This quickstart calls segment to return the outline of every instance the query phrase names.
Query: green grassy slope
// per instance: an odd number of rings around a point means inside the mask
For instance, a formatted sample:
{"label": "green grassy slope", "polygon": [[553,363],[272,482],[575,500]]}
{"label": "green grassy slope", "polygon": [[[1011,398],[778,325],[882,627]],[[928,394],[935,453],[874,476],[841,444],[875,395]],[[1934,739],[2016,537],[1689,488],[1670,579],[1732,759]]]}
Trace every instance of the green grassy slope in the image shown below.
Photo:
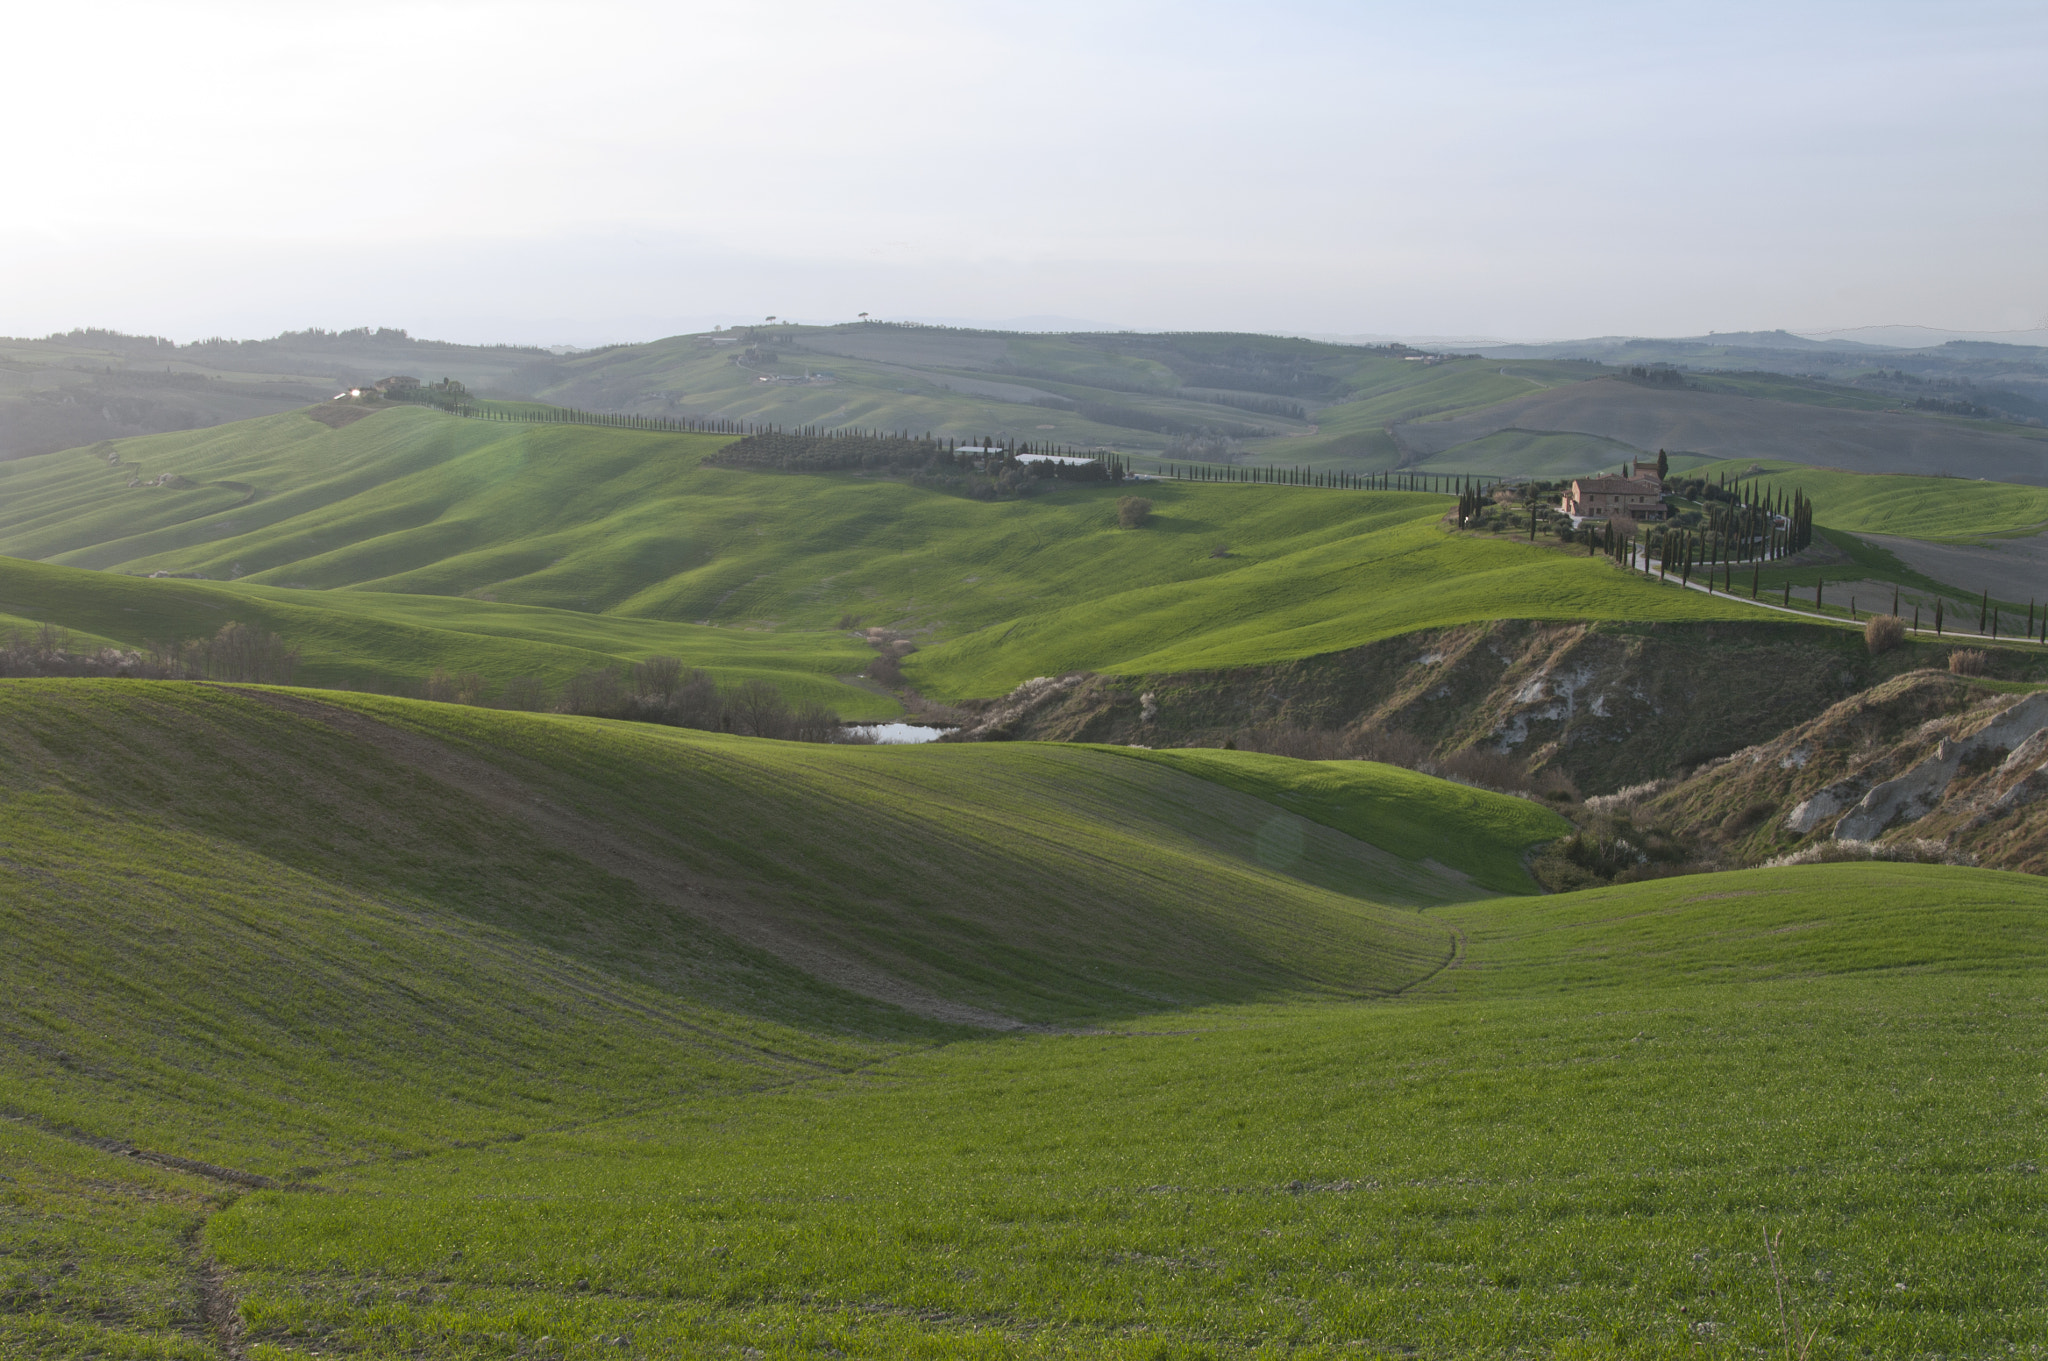
{"label": "green grassy slope", "polygon": [[[818,327],[765,324],[718,336],[684,336],[564,358],[536,377],[535,395],[574,406],[657,415],[693,414],[780,424],[899,429],[965,436],[987,434],[1156,454],[1178,434],[1215,430],[1247,437],[1313,434],[1313,409],[1416,383],[1426,376],[1383,350],[1256,335],[1024,334],[903,326]],[[1300,412],[1274,409],[1275,397]],[[1439,409],[1425,400],[1413,410]]]}
{"label": "green grassy slope", "polygon": [[[337,1174],[324,1197],[261,1191],[211,1221],[207,1242],[234,1270],[245,1319],[287,1356],[318,1346],[441,1354],[532,1345],[544,1333],[572,1355],[938,1355],[983,1357],[1744,1356],[1815,1340],[1812,1355],[1999,1354],[2043,1331],[2035,1060],[2048,929],[2048,888],[2021,875],[1859,864],[1716,876],[1456,909],[1470,946],[1429,997],[1392,1004],[1183,1013],[1139,1036],[1033,1038],[955,1045],[889,1063],[872,1079],[703,1103],[519,1144]],[[1769,1237],[1785,1264],[1782,1298],[1763,1244]]]}
{"label": "green grassy slope", "polygon": [[[1784,1348],[1763,1236],[1781,1231],[1791,1304],[1822,1355],[2000,1354],[2047,1328],[2036,1128],[2048,880],[1908,864],[1847,864],[1664,880],[1553,898],[1480,894],[1428,861],[1483,881],[1554,824],[1541,808],[1372,766],[1022,744],[896,749],[809,747],[378,698],[171,684],[0,681],[0,1210],[0,1352],[24,1356],[218,1357],[205,1319],[233,1317],[241,1353],[268,1361],[316,1355],[1255,1357],[1747,1354]],[[1004,1035],[921,1017],[869,994],[879,974],[911,1008],[931,999],[1083,1027]]]}
{"label": "green grassy slope", "polygon": [[1597,375],[1596,367],[1557,363],[1502,365],[1491,361],[1458,359],[1427,366],[1400,358],[1374,358],[1361,363],[1351,396],[1313,412],[1317,428],[1311,435],[1253,442],[1254,460],[1290,464],[1305,463],[1320,469],[1375,470],[1408,464],[1407,454],[1386,428],[1402,422],[1478,410],[1493,404]]}
{"label": "green grassy slope", "polygon": [[1698,475],[1753,479],[1761,486],[1804,491],[1816,504],[1816,519],[1834,529],[1950,542],[1969,542],[1983,538],[2039,532],[2048,527],[2048,489],[1955,477],[1864,474],[1779,462],[1738,459],[1720,461],[1686,471]]}
{"label": "green grassy slope", "polygon": [[[1189,749],[1128,752],[1271,801],[1311,820],[1419,860],[1454,863],[1484,887],[1507,894],[1536,891],[1520,862],[1522,849],[1567,834],[1569,826],[1559,815],[1529,801],[1497,798],[1489,793],[1376,762],[1352,761],[1309,762],[1248,752]],[[1482,841],[1471,839],[1477,827],[1487,828]]]}
{"label": "green grassy slope", "polygon": [[[1157,509],[1146,547],[1119,553],[1161,555],[1175,547],[1192,560],[1184,578],[1155,585],[1113,574],[1126,588],[1025,614],[936,645],[912,658],[905,670],[934,693],[989,696],[1031,676],[1086,669],[1120,672],[1160,672],[1227,667],[1318,655],[1427,627],[1499,618],[1596,619],[1696,619],[1744,617],[1740,603],[1700,595],[1698,606],[1613,569],[1607,561],[1448,534],[1437,523],[1447,498],[1411,498],[1432,503],[1420,516],[1400,504],[1411,497],[1361,494],[1360,509],[1347,515],[1344,493],[1331,493],[1327,520],[1287,539],[1278,530],[1307,519],[1286,490],[1255,487],[1185,490],[1175,487],[1152,495]],[[1231,559],[1207,564],[1193,554],[1209,543],[1229,546]],[[1237,537],[1229,531],[1273,526],[1265,542]]]}
{"label": "green grassy slope", "polygon": [[578,672],[666,654],[706,669],[724,686],[756,678],[771,681],[794,703],[816,700],[849,719],[889,718],[902,713],[896,701],[840,679],[859,673],[873,653],[841,633],[776,633],[672,623],[654,619],[478,601],[471,598],[290,590],[248,584],[146,579],[0,558],[0,629],[32,633],[43,623],[58,625],[76,646],[135,647],[209,635],[231,620],[274,631],[302,653],[295,679],[308,684],[398,692],[415,691],[434,669],[482,674],[496,687],[517,676],[534,676],[552,690]]}
{"label": "green grassy slope", "polygon": [[[92,885],[68,896],[68,916],[105,910],[110,886],[153,861],[178,887],[120,909],[146,921],[211,881],[236,901],[273,876],[283,917],[315,937],[353,914],[430,913],[437,934],[516,937],[691,1000],[771,1016],[873,1026],[851,1001],[823,1011],[760,953],[789,943],[793,958],[839,959],[957,1001],[1039,1021],[1099,1017],[1142,1007],[1298,990],[1372,993],[1400,986],[1441,963],[1449,938],[1406,908],[1473,896],[1462,880],[1544,833],[1491,810],[1506,799],[1452,797],[1466,827],[1462,851],[1433,869],[1393,819],[1380,847],[1276,810],[1270,802],[1161,765],[1088,748],[1026,744],[894,748],[814,746],[371,697],[145,682],[4,681],[0,691],[8,744],[9,854],[16,867],[51,861],[50,873],[22,872],[30,902],[53,875]],[[23,908],[10,921],[48,951],[73,934]],[[1267,866],[1256,847],[1278,819],[1298,846],[1287,866]],[[774,930],[750,947],[719,939],[757,926]],[[657,918],[677,924],[674,941],[644,935]],[[1372,831],[1370,808],[1350,828]],[[136,949],[162,946],[144,931]]]}
{"label": "green grassy slope", "polygon": [[[530,619],[471,607],[470,602],[535,605],[605,616],[713,623],[813,635],[776,662],[709,632],[663,643],[683,656],[833,676],[855,670],[844,636],[819,636],[845,615],[924,632],[934,640],[909,670],[935,696],[995,695],[1032,676],[1072,669],[1181,669],[1307,656],[1420,627],[1496,617],[1711,618],[1739,611],[1732,603],[1651,590],[1592,560],[1446,536],[1433,527],[1449,498],[1403,493],[1342,493],[1259,486],[1156,483],[1139,488],[1156,503],[1153,523],[1136,533],[1115,528],[1116,488],[1071,489],[1010,503],[981,503],[879,479],[738,472],[700,466],[712,439],[604,429],[465,421],[424,410],[388,410],[335,431],[296,414],[191,436],[164,436],[123,445],[122,459],[149,473],[175,472],[199,488],[127,487],[121,470],[80,451],[0,468],[0,551],[116,571],[243,572],[237,587],[307,585],[331,589],[288,599],[336,602],[387,627],[413,623],[513,637]],[[53,621],[122,638],[169,627],[123,604]],[[260,493],[243,508],[214,505],[223,482]],[[564,620],[531,616],[537,641],[559,641]],[[465,598],[442,606],[388,604],[394,596]],[[33,603],[0,596],[0,610],[39,619]]]}

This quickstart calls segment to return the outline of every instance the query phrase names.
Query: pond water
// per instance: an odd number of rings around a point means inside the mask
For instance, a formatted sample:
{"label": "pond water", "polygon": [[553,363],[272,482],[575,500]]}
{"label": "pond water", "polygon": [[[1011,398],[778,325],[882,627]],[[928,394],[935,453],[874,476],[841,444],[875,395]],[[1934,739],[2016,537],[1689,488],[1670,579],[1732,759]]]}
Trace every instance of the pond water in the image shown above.
{"label": "pond water", "polygon": [[937,728],[899,722],[861,725],[847,725],[845,730],[849,735],[857,733],[872,734],[877,744],[913,744],[931,742],[943,735],[958,730],[953,728]]}

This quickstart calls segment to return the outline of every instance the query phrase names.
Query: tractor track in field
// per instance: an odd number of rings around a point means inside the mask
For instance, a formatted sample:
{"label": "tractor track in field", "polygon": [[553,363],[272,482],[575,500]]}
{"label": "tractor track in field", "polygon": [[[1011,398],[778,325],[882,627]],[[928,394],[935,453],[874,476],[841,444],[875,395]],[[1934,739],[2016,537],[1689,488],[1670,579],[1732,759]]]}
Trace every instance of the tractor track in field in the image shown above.
{"label": "tractor track in field", "polygon": [[[988,1030],[1021,1031],[1044,1029],[1001,1014],[937,996],[818,941],[802,937],[762,913],[728,897],[723,887],[692,875],[667,858],[597,823],[539,797],[537,791],[496,765],[442,742],[339,706],[269,691],[241,690],[249,698],[322,723],[367,742],[391,758],[528,825],[553,846],[636,885],[650,900],[677,910],[751,948],[836,987],[931,1020]],[[777,1060],[829,1067],[774,1053]]]}
{"label": "tractor track in field", "polygon": [[47,1135],[113,1156],[130,1158],[159,1167],[198,1176],[230,1188],[224,1193],[209,1198],[203,1214],[183,1235],[192,1288],[197,1303],[199,1331],[225,1361],[247,1361],[238,1301],[231,1288],[225,1267],[205,1248],[205,1231],[213,1216],[230,1207],[245,1189],[324,1190],[305,1183],[283,1182],[262,1175],[143,1148],[123,1140],[93,1135],[60,1123],[20,1113],[0,1112],[0,1118],[29,1126]]}
{"label": "tractor track in field", "polygon": [[1383,994],[1387,998],[1398,998],[1409,994],[1445,974],[1464,966],[1468,948],[1468,939],[1462,928],[1452,923],[1443,922],[1452,934],[1452,948],[1448,958],[1434,968],[1410,981]]}

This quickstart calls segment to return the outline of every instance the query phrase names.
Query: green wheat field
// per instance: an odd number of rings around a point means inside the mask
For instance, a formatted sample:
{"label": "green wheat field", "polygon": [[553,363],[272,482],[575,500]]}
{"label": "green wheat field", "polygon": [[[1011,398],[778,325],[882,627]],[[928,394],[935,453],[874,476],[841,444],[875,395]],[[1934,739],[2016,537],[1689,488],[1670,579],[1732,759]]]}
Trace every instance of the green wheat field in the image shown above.
{"label": "green wheat field", "polygon": [[1538,805],[1367,763],[1027,744],[884,748],[812,746],[375,697],[167,682],[0,682],[0,918],[8,937],[0,1062],[0,1355],[218,1357],[205,1298],[215,1282],[240,1302],[225,1332],[239,1356],[1135,1357],[2040,1355],[2048,1328],[2048,1209],[2040,1176],[2048,889],[2023,874],[1873,862],[1699,876],[1540,898],[1519,856],[1563,827]]}

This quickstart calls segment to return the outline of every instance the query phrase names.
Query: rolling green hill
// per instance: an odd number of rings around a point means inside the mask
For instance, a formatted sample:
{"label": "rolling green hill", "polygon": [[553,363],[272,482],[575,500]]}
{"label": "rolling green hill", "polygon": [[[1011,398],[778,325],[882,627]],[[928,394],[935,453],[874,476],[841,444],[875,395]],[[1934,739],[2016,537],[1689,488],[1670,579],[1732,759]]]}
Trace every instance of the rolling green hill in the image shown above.
{"label": "rolling green hill", "polygon": [[1479,890],[1558,823],[1533,805],[1358,764],[1012,744],[904,749],[825,748],[365,697],[158,682],[0,682],[0,970],[11,1004],[0,1017],[0,1350],[14,1356],[636,1356],[1335,1357],[1775,1353],[1810,1330],[1814,1355],[1999,1354],[2042,1333],[2037,1054],[2048,953],[2048,884],[2029,876],[1912,865],[1830,865],[1662,880],[1544,899]]}
{"label": "rolling green hill", "polygon": [[819,631],[783,633],[671,623],[653,619],[451,597],[344,591],[321,592],[200,581],[150,579],[0,558],[0,630],[33,635],[45,623],[59,627],[75,647],[139,647],[210,635],[231,620],[275,632],[301,654],[294,680],[323,687],[409,693],[435,670],[483,675],[498,694],[515,677],[533,677],[551,693],[580,671],[631,664],[657,654],[682,657],[729,687],[757,678],[775,684],[792,704],[816,701],[851,719],[891,718],[903,712],[896,700],[846,680],[860,672],[874,653],[844,633]]}
{"label": "rolling green hill", "polygon": [[1819,516],[1829,527],[1857,533],[1877,533],[1941,542],[1971,542],[1987,538],[2033,534],[2048,530],[2048,488],[1964,478],[1860,473],[1781,462],[1734,458],[1686,470],[1695,475],[1753,478],[1763,485],[1804,491],[1823,510]]}
{"label": "rolling green hill", "polygon": [[[915,632],[926,645],[907,669],[936,698],[1000,694],[1029,677],[1074,669],[1188,669],[1308,656],[1435,624],[1504,618],[1738,618],[1737,603],[1650,588],[1598,560],[1446,535],[1435,526],[1449,497],[1166,482],[1141,485],[1156,511],[1144,530],[1115,527],[1116,487],[1069,487],[1019,501],[984,503],[877,477],[759,473],[702,466],[717,439],[580,426],[504,424],[403,407],[334,429],[295,413],[217,430],[123,442],[115,465],[87,450],[0,465],[0,552],[110,573],[192,572],[234,584],[129,583],[118,605],[92,587],[42,578],[0,596],[0,612],[133,642],[160,637],[217,614],[231,589],[277,619],[300,607],[332,611],[299,627],[326,675],[385,674],[409,648],[535,670],[568,665],[568,656],[494,658],[473,639],[342,639],[343,632],[406,627],[570,645],[614,657],[654,643],[699,664],[835,676],[858,670],[841,618]],[[718,625],[691,632],[650,623]]]}

